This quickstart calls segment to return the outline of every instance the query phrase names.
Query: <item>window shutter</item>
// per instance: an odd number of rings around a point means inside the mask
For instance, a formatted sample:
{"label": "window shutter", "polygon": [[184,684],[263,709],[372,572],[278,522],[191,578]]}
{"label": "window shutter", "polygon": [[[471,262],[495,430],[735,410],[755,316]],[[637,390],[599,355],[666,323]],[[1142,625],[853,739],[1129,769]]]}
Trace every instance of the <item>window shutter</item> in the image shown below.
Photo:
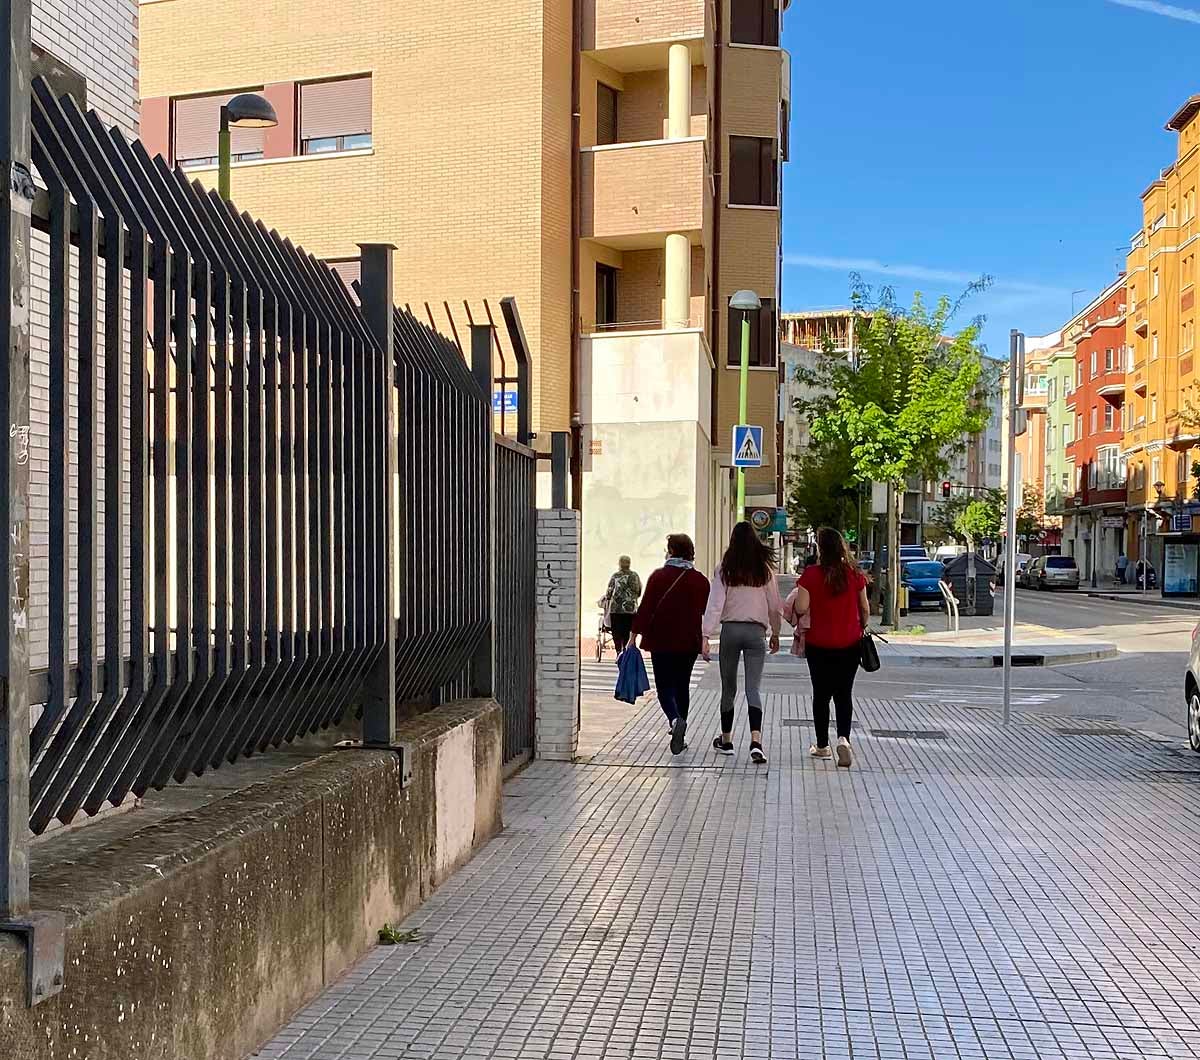
{"label": "window shutter", "polygon": [[760,192],[759,159],[759,147],[757,138],[737,136],[730,136],[730,177],[729,202],[733,204],[750,205],[757,204]]}
{"label": "window shutter", "polygon": [[[220,108],[237,93],[223,93],[209,96],[180,98],[173,101],[173,161],[214,157],[218,154],[218,137],[220,121]],[[231,152],[235,155],[262,151],[264,130],[260,128],[242,128],[232,127],[231,132]]]}
{"label": "window shutter", "polygon": [[759,142],[760,156],[759,168],[760,189],[758,203],[765,206],[776,206],[776,171],[774,141],[762,138]]}
{"label": "window shutter", "polygon": [[601,144],[612,144],[618,142],[618,91],[605,83],[597,82],[597,126],[596,143]]}
{"label": "window shutter", "polygon": [[762,304],[759,311],[758,346],[758,357],[757,364],[761,367],[773,367],[776,362],[776,340],[777,334],[775,304],[774,299],[762,299]]}
{"label": "window shutter", "polygon": [[727,358],[727,365],[734,366],[740,364],[740,331],[741,313],[731,305],[727,305],[727,339],[728,343]]}
{"label": "window shutter", "polygon": [[300,137],[301,141],[331,137],[372,133],[371,78],[367,77],[309,83],[300,85],[300,113],[299,117]]}

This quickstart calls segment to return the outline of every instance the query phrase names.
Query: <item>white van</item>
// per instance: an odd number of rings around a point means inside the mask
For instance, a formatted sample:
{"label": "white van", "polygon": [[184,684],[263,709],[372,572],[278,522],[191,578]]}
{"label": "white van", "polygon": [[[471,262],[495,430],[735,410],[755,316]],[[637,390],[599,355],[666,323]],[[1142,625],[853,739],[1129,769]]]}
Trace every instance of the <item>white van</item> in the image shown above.
{"label": "white van", "polygon": [[957,544],[948,544],[939,547],[935,550],[934,559],[944,564],[957,557],[966,554],[967,550],[966,546]]}

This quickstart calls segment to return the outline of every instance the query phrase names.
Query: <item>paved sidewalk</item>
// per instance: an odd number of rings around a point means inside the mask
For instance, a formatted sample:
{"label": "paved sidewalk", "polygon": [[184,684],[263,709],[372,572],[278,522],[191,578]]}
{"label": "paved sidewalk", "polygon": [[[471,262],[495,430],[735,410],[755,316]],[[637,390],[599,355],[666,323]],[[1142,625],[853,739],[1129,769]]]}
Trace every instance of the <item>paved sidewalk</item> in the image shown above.
{"label": "paved sidewalk", "polygon": [[1156,606],[1196,612],[1200,609],[1200,600],[1191,598],[1164,598],[1158,590],[1152,590],[1147,594],[1131,588],[1121,589],[1114,589],[1106,591],[1096,590],[1089,590],[1086,595],[1090,598]]}
{"label": "paved sidewalk", "polygon": [[[1200,759],[1179,746],[1092,721],[1023,715],[1005,732],[991,709],[884,701],[862,702],[854,770],[809,760],[809,706],[803,696],[783,691],[766,696],[768,769],[750,765],[740,717],[736,759],[717,759],[707,746],[716,722],[716,694],[704,687],[694,699],[692,749],[672,760],[657,706],[650,701],[582,766],[537,762],[506,785],[506,830],[402,926],[421,933],[415,944],[378,948],[295,1019],[259,1055],[273,1060],[417,1058],[779,1058],[879,1060],[1200,1057],[1200,829]],[[789,670],[772,663],[768,688],[787,689]]]}

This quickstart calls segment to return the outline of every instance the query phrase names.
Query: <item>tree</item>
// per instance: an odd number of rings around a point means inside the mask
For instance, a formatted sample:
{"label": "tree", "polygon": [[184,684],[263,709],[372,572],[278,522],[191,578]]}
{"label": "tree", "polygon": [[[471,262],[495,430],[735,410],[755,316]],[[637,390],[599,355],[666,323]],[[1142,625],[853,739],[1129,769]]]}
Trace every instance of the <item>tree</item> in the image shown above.
{"label": "tree", "polygon": [[966,493],[953,496],[937,507],[926,524],[926,534],[940,541],[961,540],[961,535],[957,527],[957,521],[971,502]]}
{"label": "tree", "polygon": [[[969,286],[957,302],[942,296],[930,310],[918,292],[907,310],[896,304],[891,288],[884,288],[877,299],[859,277],[853,276],[851,299],[862,326],[856,329],[859,349],[851,360],[827,343],[814,369],[797,374],[801,381],[826,390],[803,403],[810,417],[810,432],[817,442],[849,452],[852,485],[878,481],[894,486],[889,585],[898,583],[899,508],[908,477],[937,478],[945,471],[950,457],[969,437],[983,430],[989,417],[988,386],[980,341],[982,318],[976,318],[955,334],[946,334],[965,298],[989,285],[987,278]],[[897,598],[892,592],[892,620],[898,616]]]}
{"label": "tree", "polygon": [[1044,499],[1041,486],[1035,483],[1023,483],[1021,503],[1017,511],[1017,535],[1028,540],[1041,534],[1043,528],[1045,515]]}
{"label": "tree", "polygon": [[989,500],[979,499],[972,501],[960,512],[955,521],[956,534],[965,541],[970,552],[974,552],[979,544],[986,540],[1000,537],[1001,521],[1001,510]]}
{"label": "tree", "polygon": [[850,459],[847,450],[825,445],[811,445],[804,450],[797,471],[789,481],[786,502],[790,522],[793,527],[806,527],[814,530],[822,526],[830,526],[843,531],[857,520],[858,487],[854,482]]}

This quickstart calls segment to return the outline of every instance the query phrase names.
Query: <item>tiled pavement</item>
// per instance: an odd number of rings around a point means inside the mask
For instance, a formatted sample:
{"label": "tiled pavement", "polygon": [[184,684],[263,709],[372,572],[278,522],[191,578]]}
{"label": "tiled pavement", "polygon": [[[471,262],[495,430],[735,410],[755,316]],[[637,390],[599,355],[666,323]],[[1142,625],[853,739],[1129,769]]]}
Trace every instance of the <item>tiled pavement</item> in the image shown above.
{"label": "tiled pavement", "polygon": [[[706,746],[715,723],[715,693],[705,688],[693,703],[693,750],[675,760],[667,752],[658,707],[648,703],[586,765],[534,764],[506,786],[506,830],[406,923],[423,941],[376,950],[295,1019],[259,1054],[265,1058],[351,1060],[394,1058],[782,1058],[902,1060],[1200,1057],[1200,760],[1181,748],[1094,722],[1020,715],[1011,730],[999,730],[995,712],[977,707],[870,701],[861,704],[856,766],[850,772],[807,759],[809,706],[801,695],[782,692],[767,697],[768,769],[749,765],[744,731],[737,732],[738,758],[717,761]],[[770,688],[786,688],[791,671],[772,666]]]}

